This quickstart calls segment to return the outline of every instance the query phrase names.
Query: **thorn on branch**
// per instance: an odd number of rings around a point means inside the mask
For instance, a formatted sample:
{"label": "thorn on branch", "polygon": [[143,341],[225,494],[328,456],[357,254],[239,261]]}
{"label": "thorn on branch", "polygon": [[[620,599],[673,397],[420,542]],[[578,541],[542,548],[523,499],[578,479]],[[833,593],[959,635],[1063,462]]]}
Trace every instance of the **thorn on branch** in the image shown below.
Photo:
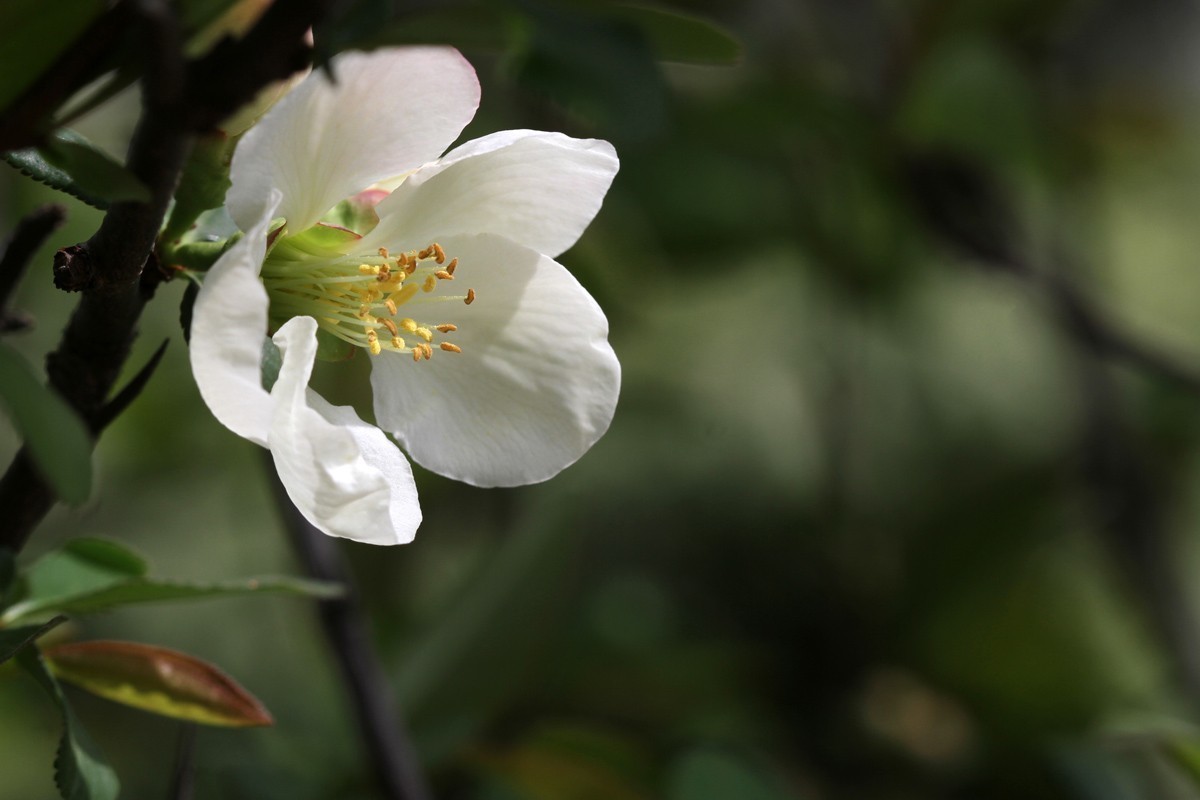
{"label": "thorn on branch", "polygon": [[10,301],[33,256],[53,231],[61,225],[67,213],[61,205],[53,204],[39,208],[25,217],[18,223],[0,260],[0,333],[25,329],[32,325],[32,318],[8,308]]}
{"label": "thorn on branch", "polygon": [[90,422],[93,433],[98,436],[115,418],[125,411],[142,392],[159,365],[169,344],[169,339],[165,339],[141,370],[100,410]]}

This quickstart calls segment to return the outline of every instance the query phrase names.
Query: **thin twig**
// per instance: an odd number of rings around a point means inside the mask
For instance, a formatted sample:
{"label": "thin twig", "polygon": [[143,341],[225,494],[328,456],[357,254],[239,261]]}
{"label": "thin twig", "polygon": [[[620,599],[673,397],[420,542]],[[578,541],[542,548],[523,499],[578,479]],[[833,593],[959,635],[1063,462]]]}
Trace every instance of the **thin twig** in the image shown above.
{"label": "thin twig", "polygon": [[269,454],[264,452],[266,467],[273,477],[272,486],[282,519],[293,548],[308,574],[316,579],[341,583],[347,589],[342,597],[317,601],[323,631],[351,700],[360,735],[367,749],[375,778],[389,800],[431,800],[431,795],[417,756],[397,711],[393,692],[370,637],[368,623],[349,570],[335,540],[319,531],[300,514],[277,478]]}
{"label": "thin twig", "polygon": [[195,794],[195,747],[197,732],[197,726],[193,723],[185,723],[181,725],[177,747],[175,763],[168,795],[168,800],[192,800]]}
{"label": "thin twig", "polygon": [[33,323],[24,316],[10,309],[10,301],[33,256],[53,231],[61,225],[66,215],[65,209],[57,203],[41,207],[26,216],[18,223],[0,260],[0,333],[28,328]]}

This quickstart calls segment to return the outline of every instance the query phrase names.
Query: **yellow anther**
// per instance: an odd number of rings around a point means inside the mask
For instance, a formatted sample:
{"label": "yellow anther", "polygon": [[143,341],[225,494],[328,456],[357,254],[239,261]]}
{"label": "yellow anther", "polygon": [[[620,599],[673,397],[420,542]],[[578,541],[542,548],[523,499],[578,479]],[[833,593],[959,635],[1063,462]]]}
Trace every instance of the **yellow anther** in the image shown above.
{"label": "yellow anther", "polygon": [[437,279],[432,275],[428,275],[421,287],[425,292],[432,292],[437,284]]}
{"label": "yellow anther", "polygon": [[475,299],[475,293],[473,289],[468,289],[467,294],[464,301],[466,305],[470,305]]}
{"label": "yellow anther", "polygon": [[454,279],[452,274],[445,270],[441,270],[434,273],[435,277],[440,280],[452,280]]}
{"label": "yellow anther", "polygon": [[369,351],[373,356],[377,356],[381,354],[382,348],[381,344],[375,339],[369,341],[368,345]]}
{"label": "yellow anther", "polygon": [[435,326],[436,330],[444,333],[457,331],[457,326],[454,324],[448,324],[442,324]]}
{"label": "yellow anther", "polygon": [[370,319],[372,316],[370,312],[370,306],[363,304],[365,305],[361,305],[356,315],[359,319],[366,320]]}
{"label": "yellow anther", "polygon": [[378,265],[360,264],[358,268],[359,273],[365,275],[378,275],[380,271],[380,267]]}
{"label": "yellow anther", "polygon": [[434,251],[432,245],[420,251],[417,255],[417,259],[426,259],[433,255]]}
{"label": "yellow anther", "polygon": [[414,362],[420,362],[423,352],[418,346],[412,350],[412,355]]}
{"label": "yellow anther", "polygon": [[427,342],[431,342],[433,338],[432,330],[424,327],[418,327],[412,332],[414,333],[422,338]]}
{"label": "yellow anther", "polygon": [[412,318],[404,318],[398,323],[399,327],[411,333],[415,333],[418,327],[417,323]]}
{"label": "yellow anther", "polygon": [[446,270],[449,274],[453,275],[458,265],[458,258],[453,258],[446,266]]}
{"label": "yellow anther", "polygon": [[448,342],[441,342],[440,345],[440,349],[450,352],[457,353],[461,353],[462,349],[456,345]]}
{"label": "yellow anther", "polygon": [[432,347],[428,344],[420,344],[419,346],[423,353],[425,360],[429,361],[432,357],[433,352]]}
{"label": "yellow anther", "polygon": [[379,321],[384,327],[388,329],[390,333],[394,336],[398,334],[397,326],[395,324],[392,320],[385,318],[380,318]]}
{"label": "yellow anther", "polygon": [[377,278],[381,283],[390,280],[390,266],[385,262],[381,267]]}
{"label": "yellow anther", "polygon": [[377,341],[377,334],[375,330],[368,330],[366,334],[367,341]]}
{"label": "yellow anther", "polygon": [[389,297],[384,301],[390,315],[395,316],[397,312],[397,307],[395,302]]}
{"label": "yellow anther", "polygon": [[410,275],[415,272],[417,268],[417,264],[416,260],[410,260],[407,265],[405,269],[406,274]]}
{"label": "yellow anther", "polygon": [[419,291],[419,287],[414,284],[399,289],[393,296],[397,305],[400,305],[406,302],[410,299]]}
{"label": "yellow anther", "polygon": [[435,242],[431,246],[434,252],[435,259],[436,263],[441,264],[445,263],[445,253],[441,245]]}
{"label": "yellow anther", "polygon": [[385,247],[379,247],[378,252],[379,256],[384,259],[389,259],[389,250]]}
{"label": "yellow anther", "polygon": [[391,345],[394,349],[399,350],[403,350],[405,347],[405,343],[403,339],[397,336],[393,336],[391,340]]}

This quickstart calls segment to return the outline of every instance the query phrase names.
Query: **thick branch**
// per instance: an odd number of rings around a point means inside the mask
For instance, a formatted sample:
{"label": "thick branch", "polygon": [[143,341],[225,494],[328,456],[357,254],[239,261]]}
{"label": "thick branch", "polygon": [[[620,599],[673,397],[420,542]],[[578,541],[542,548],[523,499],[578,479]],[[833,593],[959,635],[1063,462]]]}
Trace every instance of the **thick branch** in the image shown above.
{"label": "thick branch", "polygon": [[264,460],[272,478],[274,493],[293,548],[309,575],[320,580],[337,582],[347,587],[344,597],[318,601],[322,628],[350,698],[361,737],[367,749],[375,777],[388,800],[429,800],[431,796],[414,750],[396,712],[392,690],[372,644],[366,618],[354,588],[351,576],[335,540],[316,529],[297,510],[275,475],[274,466],[269,456]]}

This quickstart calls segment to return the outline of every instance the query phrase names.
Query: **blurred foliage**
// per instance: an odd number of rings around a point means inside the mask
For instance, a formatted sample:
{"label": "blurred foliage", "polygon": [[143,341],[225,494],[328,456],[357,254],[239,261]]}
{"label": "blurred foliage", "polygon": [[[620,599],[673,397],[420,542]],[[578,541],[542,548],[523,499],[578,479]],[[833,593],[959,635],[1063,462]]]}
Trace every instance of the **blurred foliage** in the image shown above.
{"label": "blurred foliage", "polygon": [[[1199,796],[1195,692],[1185,652],[1197,644],[1194,576],[1200,573],[1200,400],[1184,386],[1130,360],[1099,361],[1057,313],[1040,275],[1066,275],[1113,324],[1189,369],[1200,369],[1200,225],[1199,11],[1177,0],[978,0],[674,2],[670,8],[719,25],[697,27],[711,66],[673,63],[653,30],[602,4],[534,2],[429,5],[395,18],[389,3],[345,2],[317,46],[453,39],[480,70],[484,105],[465,138],[505,128],[542,128],[613,140],[623,168],[597,222],[564,260],[606,309],[625,377],[613,429],[582,461],[545,486],[485,491],[418,474],[425,521],[415,544],[387,551],[348,545],[403,709],[441,798],[524,799],[1073,798],[1091,800]],[[58,509],[21,559],[25,564],[83,533],[131,542],[165,573],[204,583],[219,575],[294,571],[255,449],[222,429],[200,403],[181,347],[99,445],[97,488],[81,510]],[[257,800],[373,797],[341,690],[308,607],[292,598],[248,597],[114,612],[54,629],[175,646],[222,665],[273,712],[272,730],[200,732],[198,796]],[[28,677],[8,664],[0,672],[2,797],[50,797],[57,722]],[[171,771],[177,724],[72,694],[132,797],[162,796]],[[91,235],[99,215],[74,202],[71,221],[42,255],[17,300],[41,325],[7,341],[34,364],[51,348],[72,304],[48,280],[51,250]],[[74,124],[103,150],[121,153],[137,105],[124,93]],[[177,328],[178,281],[152,304],[133,365]],[[0,187],[5,229],[50,194],[12,171]],[[345,377],[366,363],[321,364],[316,381],[330,400],[370,408]],[[962,196],[928,192],[949,163],[971,177]],[[737,64],[727,62],[721,28],[741,42]],[[219,3],[193,3],[197,20],[216,18]],[[1184,591],[1166,599],[1156,588],[1179,581]]]}

